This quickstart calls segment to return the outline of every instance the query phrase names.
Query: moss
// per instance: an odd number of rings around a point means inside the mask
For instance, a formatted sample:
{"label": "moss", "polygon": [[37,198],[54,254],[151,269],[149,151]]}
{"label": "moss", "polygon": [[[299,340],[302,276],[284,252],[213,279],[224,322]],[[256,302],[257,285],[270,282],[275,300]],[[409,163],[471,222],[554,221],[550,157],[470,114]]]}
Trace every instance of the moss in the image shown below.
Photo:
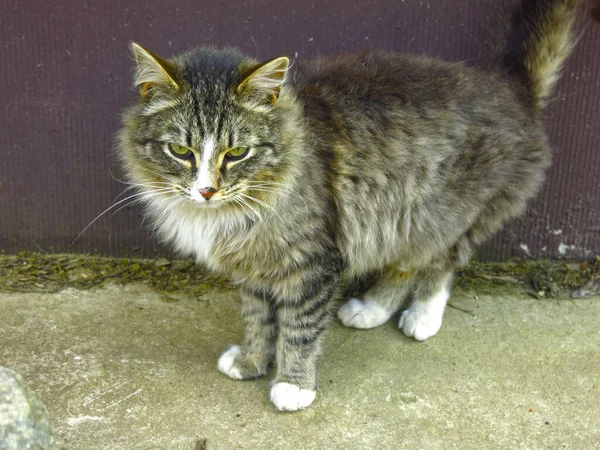
{"label": "moss", "polygon": [[[162,294],[164,302],[177,302],[174,292],[199,296],[211,287],[228,287],[227,280],[210,273],[190,260],[112,258],[84,255],[52,255],[23,252],[13,256],[0,256],[0,291],[19,292],[56,292],[67,287],[87,289],[109,282],[125,283],[140,282],[149,285]],[[475,262],[457,272],[455,284],[464,290],[485,291],[491,292],[495,289],[513,286],[538,298],[563,295],[583,285],[591,278],[600,273],[600,258],[595,261],[573,262],[566,263],[547,260],[514,260],[502,263],[487,263]],[[368,280],[351,287],[353,292],[365,289],[373,280]]]}
{"label": "moss", "polygon": [[474,290],[491,289],[495,286],[513,285],[518,286],[532,296],[538,298],[559,296],[582,286],[591,278],[600,273],[600,257],[594,261],[572,262],[562,262],[543,259],[537,260],[513,260],[502,263],[488,263],[474,262],[457,272],[456,284],[466,290]]}
{"label": "moss", "polygon": [[179,260],[170,261],[163,259],[156,260],[144,259],[112,258],[83,255],[51,255],[22,252],[14,256],[0,256],[0,291],[17,292],[56,292],[68,287],[87,289],[101,285],[107,282],[127,283],[132,282],[140,282],[148,285],[162,293],[165,301],[177,301],[168,293],[181,292],[193,294],[200,294],[210,286],[225,287],[229,285],[226,280],[211,274],[195,265],[193,261]]}

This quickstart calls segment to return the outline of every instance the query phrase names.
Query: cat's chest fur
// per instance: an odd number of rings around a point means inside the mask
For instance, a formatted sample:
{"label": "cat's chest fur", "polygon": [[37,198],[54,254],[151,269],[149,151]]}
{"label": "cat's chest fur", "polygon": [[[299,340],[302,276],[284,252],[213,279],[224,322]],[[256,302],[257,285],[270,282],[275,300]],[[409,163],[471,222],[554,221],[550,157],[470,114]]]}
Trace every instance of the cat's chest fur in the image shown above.
{"label": "cat's chest fur", "polygon": [[214,222],[184,214],[174,213],[159,225],[162,237],[169,242],[180,252],[187,255],[193,255],[200,262],[208,264],[214,244],[219,231],[218,221]]}
{"label": "cat's chest fur", "polygon": [[[193,256],[197,262],[229,276],[235,281],[268,287],[307,264],[307,255],[321,252],[323,244],[318,236],[322,235],[321,222],[307,217],[303,220],[296,218],[295,223],[282,220],[283,216],[292,219],[284,210],[259,222],[250,222],[247,217],[229,213],[224,209],[209,210],[192,206],[188,208],[176,208],[160,221],[156,221],[157,229],[163,241],[173,246],[178,253],[187,256]],[[153,208],[158,212],[161,208]]]}
{"label": "cat's chest fur", "polygon": [[180,254],[194,257],[196,261],[214,268],[218,266],[218,259],[215,254],[215,250],[226,234],[233,233],[239,224],[230,217],[210,211],[200,211],[196,208],[176,208],[164,218],[157,217],[157,228],[162,239],[173,246]]}

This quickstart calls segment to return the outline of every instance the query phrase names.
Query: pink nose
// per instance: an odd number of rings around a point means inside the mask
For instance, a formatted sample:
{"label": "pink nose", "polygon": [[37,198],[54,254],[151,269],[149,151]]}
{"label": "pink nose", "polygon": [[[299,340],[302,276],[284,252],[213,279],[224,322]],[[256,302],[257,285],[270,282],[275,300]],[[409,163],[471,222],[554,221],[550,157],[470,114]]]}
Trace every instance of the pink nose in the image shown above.
{"label": "pink nose", "polygon": [[204,187],[206,188],[202,188],[198,189],[199,193],[207,200],[209,200],[213,195],[218,190],[212,187]]}

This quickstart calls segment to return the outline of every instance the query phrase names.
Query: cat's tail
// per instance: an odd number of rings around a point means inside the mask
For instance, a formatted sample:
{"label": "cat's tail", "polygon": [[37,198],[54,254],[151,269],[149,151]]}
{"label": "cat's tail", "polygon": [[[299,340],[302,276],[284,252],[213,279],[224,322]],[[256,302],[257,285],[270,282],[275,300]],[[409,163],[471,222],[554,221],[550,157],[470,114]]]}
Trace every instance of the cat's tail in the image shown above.
{"label": "cat's tail", "polygon": [[544,107],[560,76],[563,65],[565,61],[571,53],[577,41],[573,31],[576,20],[577,8],[584,0],[523,0],[520,6],[513,16],[512,28],[509,36],[507,53],[504,61],[509,70],[517,75],[526,83],[534,104],[539,111]]}

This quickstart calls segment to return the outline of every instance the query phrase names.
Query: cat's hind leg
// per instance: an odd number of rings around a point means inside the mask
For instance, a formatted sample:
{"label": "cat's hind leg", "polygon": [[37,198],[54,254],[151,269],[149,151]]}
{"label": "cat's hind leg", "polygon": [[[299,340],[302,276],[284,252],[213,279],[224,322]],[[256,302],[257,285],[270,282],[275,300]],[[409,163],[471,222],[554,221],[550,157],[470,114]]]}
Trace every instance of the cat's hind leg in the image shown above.
{"label": "cat's hind leg", "polygon": [[439,330],[441,326],[445,308],[450,295],[450,290],[452,282],[452,273],[448,271],[431,269],[432,270],[424,270],[419,272],[416,279],[413,299],[409,307],[401,313],[401,315],[398,326],[406,336],[411,337],[419,341],[425,340],[435,335]]}
{"label": "cat's hind leg", "polygon": [[241,380],[253,379],[267,374],[269,368],[275,357],[275,348],[277,336],[277,326],[274,308],[270,299],[263,298],[242,288],[241,292],[242,306],[242,317],[245,328],[245,341],[243,346],[232,345],[229,349],[222,354],[218,361],[218,370],[231,378]]}
{"label": "cat's hind leg", "polygon": [[397,267],[389,267],[375,285],[364,295],[363,299],[352,298],[339,309],[338,316],[344,326],[363,329],[373,328],[381,325],[387,322],[400,308],[410,293],[414,285],[413,273],[404,271]]}

